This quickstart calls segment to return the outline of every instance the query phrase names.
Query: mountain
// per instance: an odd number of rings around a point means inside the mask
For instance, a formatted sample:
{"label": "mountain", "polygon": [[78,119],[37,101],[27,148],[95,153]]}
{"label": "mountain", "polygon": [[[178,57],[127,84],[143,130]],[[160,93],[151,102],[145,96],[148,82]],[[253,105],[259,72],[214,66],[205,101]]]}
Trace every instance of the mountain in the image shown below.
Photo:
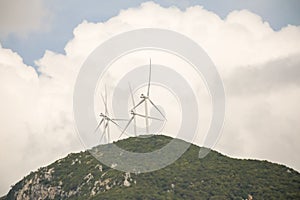
{"label": "mountain", "polygon": [[[1,199],[20,199],[25,200],[30,199],[85,199],[89,200],[102,199],[218,199],[300,199],[300,174],[296,171],[285,166],[264,161],[234,159],[223,155],[215,151],[211,151],[204,159],[198,159],[199,146],[191,145],[181,158],[172,164],[162,169],[153,172],[145,173],[126,173],[115,170],[100,163],[87,151],[78,153],[73,153],[49,165],[31,173],[13,186],[7,195]],[[135,152],[149,152],[160,148],[169,142],[172,138],[160,135],[146,138],[134,137],[116,142],[115,144],[124,149]]]}

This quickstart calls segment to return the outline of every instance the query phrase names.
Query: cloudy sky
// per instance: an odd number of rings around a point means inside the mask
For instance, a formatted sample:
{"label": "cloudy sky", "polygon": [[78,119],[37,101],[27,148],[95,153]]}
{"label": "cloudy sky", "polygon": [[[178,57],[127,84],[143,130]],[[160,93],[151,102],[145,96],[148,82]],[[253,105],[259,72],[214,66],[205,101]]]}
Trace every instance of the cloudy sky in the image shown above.
{"label": "cloudy sky", "polygon": [[73,90],[75,81],[81,65],[94,48],[112,36],[130,30],[149,27],[170,29],[188,36],[204,48],[217,67],[224,82],[227,97],[226,110],[226,121],[222,135],[215,147],[216,150],[233,157],[263,159],[284,164],[299,171],[300,167],[299,151],[300,109],[300,28],[299,0],[231,0],[221,1],[186,0],[182,1],[158,0],[153,2],[116,0],[112,1],[92,1],[67,0],[63,1],[21,0],[0,1],[0,4],[0,143],[0,195],[6,193],[11,185],[33,170],[48,164],[70,152],[84,150],[75,131],[72,107]]}

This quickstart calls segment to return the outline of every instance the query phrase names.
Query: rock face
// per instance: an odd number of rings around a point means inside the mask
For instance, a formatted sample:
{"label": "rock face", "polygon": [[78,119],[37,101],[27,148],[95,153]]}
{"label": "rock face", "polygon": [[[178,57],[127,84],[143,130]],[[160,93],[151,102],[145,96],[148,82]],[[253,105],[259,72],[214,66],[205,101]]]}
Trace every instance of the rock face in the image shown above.
{"label": "rock face", "polygon": [[[64,158],[59,160],[47,167],[40,168],[37,172],[32,173],[14,186],[7,196],[7,199],[27,200],[38,199],[42,200],[45,199],[81,199],[81,197],[89,198],[95,196],[101,192],[105,192],[116,186],[122,186],[126,180],[130,186],[130,179],[126,178],[131,175],[123,172],[123,179],[121,174],[116,171],[112,171],[107,167],[103,166],[87,152],[83,152],[78,154],[71,154]],[[115,173],[117,175],[115,179],[111,178]]]}
{"label": "rock face", "polygon": [[[172,199],[300,199],[300,174],[296,171],[284,166],[264,161],[232,159],[214,151],[203,159],[199,160],[198,155],[199,147],[191,145],[187,152],[179,159],[176,162],[165,168],[151,173],[138,173],[134,174],[121,172],[100,163],[87,152],[71,154],[64,158],[59,160],[48,166],[31,173],[12,187],[8,194],[4,199],[30,200],[59,199]],[[115,143],[122,148],[130,151],[139,152],[149,152],[160,148],[169,142],[172,138],[164,136],[155,136],[147,138],[131,138]]]}

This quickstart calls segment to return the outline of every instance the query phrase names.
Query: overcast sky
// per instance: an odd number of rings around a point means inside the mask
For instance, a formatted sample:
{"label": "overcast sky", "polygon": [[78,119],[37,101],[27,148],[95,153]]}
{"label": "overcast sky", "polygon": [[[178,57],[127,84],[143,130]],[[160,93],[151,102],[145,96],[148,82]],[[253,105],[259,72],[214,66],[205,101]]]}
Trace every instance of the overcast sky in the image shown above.
{"label": "overcast sky", "polygon": [[300,99],[300,16],[299,12],[300,4],[298,0],[263,0],[192,1],[184,0],[177,4],[170,0],[166,0],[144,3],[136,0],[128,1],[74,1],[13,0],[0,2],[0,111],[0,194],[5,194],[11,185],[33,170],[45,165],[71,152],[83,150],[75,131],[72,110],[73,89],[75,80],[81,65],[91,51],[108,38],[118,33],[143,27],[166,28],[179,32],[189,37],[202,46],[216,65],[224,82],[227,97],[226,122],[223,133],[215,149],[223,153],[234,157],[263,159],[284,164],[299,171],[300,167],[299,151],[300,107],[299,103]]}

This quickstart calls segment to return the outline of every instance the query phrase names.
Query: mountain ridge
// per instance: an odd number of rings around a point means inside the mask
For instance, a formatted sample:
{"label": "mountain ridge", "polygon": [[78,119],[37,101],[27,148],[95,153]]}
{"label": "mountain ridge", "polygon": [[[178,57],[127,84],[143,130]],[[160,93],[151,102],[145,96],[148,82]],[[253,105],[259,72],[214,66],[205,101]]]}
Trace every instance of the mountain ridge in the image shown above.
{"label": "mountain ridge", "polygon": [[[145,173],[129,173],[121,172],[104,165],[98,161],[87,151],[71,154],[31,173],[13,186],[6,196],[1,199],[89,199],[190,199],[246,199],[252,197],[256,199],[300,199],[300,176],[299,172],[285,166],[266,161],[262,161],[246,159],[237,159],[228,157],[216,151],[211,151],[204,159],[198,159],[199,146],[191,144],[187,151],[174,163],[162,169],[153,172]],[[173,139],[169,137],[161,135],[155,135],[152,137],[146,138],[134,137],[116,142],[114,143],[125,150],[136,152],[149,152],[161,148]]]}

